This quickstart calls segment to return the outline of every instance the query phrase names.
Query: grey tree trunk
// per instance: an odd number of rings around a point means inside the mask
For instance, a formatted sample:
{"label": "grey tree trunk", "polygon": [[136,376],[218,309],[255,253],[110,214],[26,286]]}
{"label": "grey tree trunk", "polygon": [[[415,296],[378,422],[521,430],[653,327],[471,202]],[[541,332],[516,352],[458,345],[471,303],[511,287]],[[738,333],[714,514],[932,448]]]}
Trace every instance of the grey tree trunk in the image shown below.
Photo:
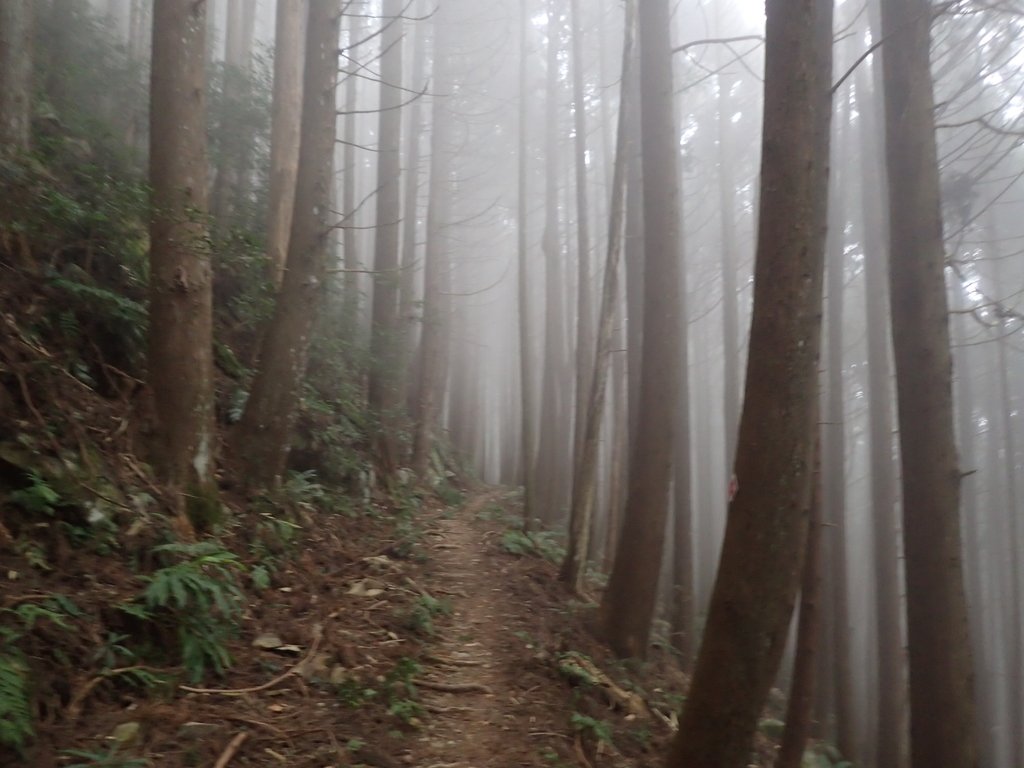
{"label": "grey tree trunk", "polygon": [[277,0],[274,57],[274,74],[272,102],[270,176],[267,228],[267,249],[273,282],[279,288],[283,278],[294,201],[300,138],[302,98],[302,30],[306,3],[302,0]]}
{"label": "grey tree trunk", "polygon": [[155,0],[151,78],[149,179],[152,190],[150,228],[150,300],[147,380],[153,394],[156,419],[155,452],[158,472],[174,493],[180,522],[187,528],[189,522],[202,528],[214,521],[219,511],[214,473],[216,454],[212,341],[212,273],[205,220],[207,205],[207,168],[205,70],[205,4],[174,0]]}
{"label": "grey tree trunk", "polygon": [[275,484],[284,472],[315,320],[326,286],[331,226],[330,202],[333,179],[333,155],[335,139],[337,64],[341,0],[324,0],[310,4],[307,22],[303,84],[302,133],[294,209],[287,265],[273,316],[261,346],[260,362],[244,412],[233,438],[233,447],[241,463],[243,477],[250,486],[265,487]]}
{"label": "grey tree trunk", "polygon": [[885,242],[888,225],[884,212],[885,186],[882,176],[881,132],[875,104],[867,95],[878,92],[868,87],[868,75],[862,70],[856,74],[857,111],[860,116],[860,150],[863,173],[861,195],[865,256],[864,261],[868,363],[868,392],[873,552],[876,582],[877,644],[877,685],[878,699],[875,764],[899,768],[906,764],[906,677],[903,647],[900,596],[901,591],[900,550],[896,524],[897,492],[893,455],[892,370],[888,332],[889,306],[886,273],[889,259]]}
{"label": "grey tree trunk", "polygon": [[30,140],[33,57],[32,42],[33,3],[28,0],[0,0],[0,145],[24,151],[28,149]]}
{"label": "grey tree trunk", "polygon": [[402,16],[403,0],[384,0],[382,9],[380,109],[378,127],[377,207],[375,237],[369,395],[369,403],[378,420],[374,436],[376,458],[384,475],[390,478],[399,466],[398,421],[403,400],[398,388],[400,379],[398,358],[400,325],[399,312],[399,244],[401,209],[401,128],[403,24]]}
{"label": "grey tree trunk", "polygon": [[600,608],[602,632],[618,656],[646,656],[660,570],[671,479],[673,422],[677,403],[680,320],[679,304],[681,223],[679,218],[678,143],[674,115],[669,0],[648,0],[638,6],[638,44],[640,55],[640,109],[641,113],[645,249],[644,272],[643,342],[640,377],[638,428],[630,466],[624,523],[615,562]]}
{"label": "grey tree trunk", "polygon": [[[579,592],[583,592],[597,484],[598,452],[602,422],[604,418],[608,376],[611,362],[614,317],[619,290],[619,277],[625,213],[625,161],[626,151],[625,116],[630,106],[625,87],[620,98],[619,125],[612,185],[606,260],[598,329],[596,354],[593,361],[583,420],[583,432],[577,448],[567,551],[561,567],[560,578]],[[633,43],[634,7],[632,0],[627,0],[622,84],[628,84]]]}
{"label": "grey tree trunk", "polygon": [[[443,395],[444,384],[448,371],[449,345],[448,334],[450,309],[446,289],[450,243],[446,235],[446,226],[450,217],[452,189],[452,142],[451,105],[441,96],[451,93],[454,81],[451,70],[451,23],[450,6],[441,5],[436,12],[433,89],[435,93],[432,111],[431,168],[427,222],[427,243],[424,268],[424,294],[418,413],[413,449],[413,469],[422,476],[426,472]],[[463,400],[463,420],[480,418]]]}
{"label": "grey tree trunk", "polygon": [[745,765],[759,717],[782,658],[801,575],[811,499],[817,414],[818,378],[828,185],[829,135],[831,115],[832,5],[831,0],[769,0],[766,10],[765,89],[760,211],[749,358],[736,459],[737,491],[731,503],[720,564],[692,682],[667,765],[676,768],[740,768]]}
{"label": "grey tree trunk", "polygon": [[977,760],[971,656],[962,572],[959,509],[960,478],[954,437],[949,326],[944,280],[945,259],[930,61],[930,25],[933,11],[927,0],[881,0],[881,31],[886,120],[886,151],[889,188],[890,270],[893,339],[901,449],[910,700],[911,764],[916,768],[976,768]]}
{"label": "grey tree trunk", "polygon": [[534,381],[533,367],[536,363],[530,329],[530,300],[528,226],[529,199],[528,194],[529,102],[530,95],[529,80],[528,38],[530,27],[530,8],[527,0],[522,0],[520,10],[519,110],[517,172],[518,187],[517,202],[517,296],[520,382],[521,454],[524,529],[528,532],[537,513],[537,492],[534,467],[537,449],[535,424]]}

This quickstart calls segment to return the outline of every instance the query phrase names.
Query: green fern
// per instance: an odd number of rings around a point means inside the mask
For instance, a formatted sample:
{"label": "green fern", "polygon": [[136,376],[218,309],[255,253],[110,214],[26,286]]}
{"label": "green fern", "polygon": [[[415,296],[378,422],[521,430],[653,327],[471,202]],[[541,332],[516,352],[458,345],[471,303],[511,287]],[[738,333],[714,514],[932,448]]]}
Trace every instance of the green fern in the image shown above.
{"label": "green fern", "polygon": [[10,501],[17,504],[29,513],[50,516],[54,515],[55,507],[61,502],[61,497],[48,483],[45,478],[34,472],[30,472],[28,476],[30,484],[25,488],[13,491],[9,495]]}
{"label": "green fern", "polygon": [[0,651],[0,744],[20,750],[34,734],[28,686],[28,668],[20,654],[13,649]]}
{"label": "green fern", "polygon": [[142,595],[144,610],[129,611],[135,615],[157,621],[176,630],[182,662],[192,681],[200,680],[209,666],[221,675],[232,662],[227,646],[236,620],[240,616],[244,598],[237,584],[236,573],[242,568],[236,554],[223,549],[217,542],[201,542],[197,544],[169,544],[154,548],[156,552],[180,555],[188,558],[160,569],[146,579],[148,583]]}
{"label": "green fern", "polygon": [[115,744],[106,752],[93,752],[85,750],[70,749],[61,751],[63,756],[77,758],[84,762],[71,763],[65,768],[147,768],[153,764],[148,759],[121,757],[117,755],[118,748]]}

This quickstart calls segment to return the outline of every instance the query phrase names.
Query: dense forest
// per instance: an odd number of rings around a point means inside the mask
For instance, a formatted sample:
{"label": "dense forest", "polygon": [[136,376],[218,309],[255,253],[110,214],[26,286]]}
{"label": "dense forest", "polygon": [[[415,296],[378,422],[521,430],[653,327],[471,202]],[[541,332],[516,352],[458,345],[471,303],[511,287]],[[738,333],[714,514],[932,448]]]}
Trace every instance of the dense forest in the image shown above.
{"label": "dense forest", "polygon": [[1024,50],[1024,5],[1014,0],[251,0],[0,0],[0,765],[84,768],[276,766],[686,768],[1001,768],[1024,766]]}

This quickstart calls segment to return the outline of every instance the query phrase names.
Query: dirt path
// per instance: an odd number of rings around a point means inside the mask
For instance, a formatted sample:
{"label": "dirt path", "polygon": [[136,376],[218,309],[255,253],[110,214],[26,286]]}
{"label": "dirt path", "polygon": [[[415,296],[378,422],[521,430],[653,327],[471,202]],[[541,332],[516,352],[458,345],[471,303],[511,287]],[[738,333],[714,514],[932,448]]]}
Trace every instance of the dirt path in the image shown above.
{"label": "dirt path", "polygon": [[555,745],[547,746],[552,740],[561,741],[559,752],[565,752],[565,690],[554,691],[560,703],[550,695],[558,683],[543,675],[542,659],[531,658],[535,651],[530,641],[541,622],[540,609],[524,595],[513,592],[510,570],[515,563],[494,548],[494,531],[486,531],[477,521],[476,514],[501,498],[499,492],[476,496],[453,517],[439,520],[431,535],[433,551],[432,585],[434,592],[450,601],[452,612],[423,671],[422,678],[465,689],[454,693],[421,687],[421,695],[432,715],[421,739],[422,751],[414,764],[434,768],[473,768],[551,765]]}

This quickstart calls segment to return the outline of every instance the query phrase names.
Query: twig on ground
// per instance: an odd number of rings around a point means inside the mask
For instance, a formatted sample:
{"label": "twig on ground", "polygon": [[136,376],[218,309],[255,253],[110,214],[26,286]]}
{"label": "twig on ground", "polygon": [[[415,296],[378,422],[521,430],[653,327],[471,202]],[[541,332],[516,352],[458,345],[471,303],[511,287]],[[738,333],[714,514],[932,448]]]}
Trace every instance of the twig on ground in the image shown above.
{"label": "twig on ground", "polygon": [[453,693],[461,693],[478,692],[488,694],[493,694],[492,689],[485,685],[478,683],[445,683],[427,680],[415,679],[411,682],[417,686],[431,690]]}
{"label": "twig on ground", "polygon": [[298,672],[299,669],[313,657],[318,649],[323,632],[321,627],[318,623],[314,628],[314,638],[310,649],[305,657],[283,673],[270,681],[259,686],[240,689],[214,689],[196,688],[182,685],[178,688],[187,692],[202,694],[235,696],[261,692],[277,685]]}
{"label": "twig on ground", "polygon": [[293,741],[286,732],[276,726],[257,720],[239,716],[227,714],[229,715],[223,715],[224,719],[255,726],[266,730],[278,738],[283,739],[290,743]]}
{"label": "twig on ground", "polygon": [[594,768],[587,758],[583,750],[582,745],[581,738],[578,733],[573,743],[575,752],[577,757],[586,768]]}
{"label": "twig on ground", "polygon": [[236,735],[228,745],[215,763],[213,768],[225,768],[237,754],[244,743],[248,738],[249,734],[246,730]]}
{"label": "twig on ground", "polygon": [[456,659],[427,654],[423,657],[426,661],[448,666],[463,667],[471,667],[484,666],[484,662],[476,660],[464,659]]}

